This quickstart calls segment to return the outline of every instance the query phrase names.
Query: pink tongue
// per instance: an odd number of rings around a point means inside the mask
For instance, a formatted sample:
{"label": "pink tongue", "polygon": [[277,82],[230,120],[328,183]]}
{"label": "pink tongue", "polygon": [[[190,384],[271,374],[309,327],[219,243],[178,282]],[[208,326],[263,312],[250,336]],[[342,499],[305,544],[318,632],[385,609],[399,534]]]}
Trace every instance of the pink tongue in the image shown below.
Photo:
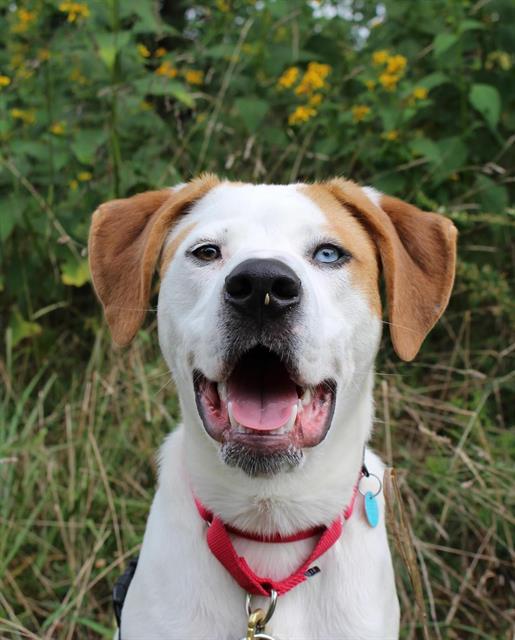
{"label": "pink tongue", "polygon": [[277,429],[284,425],[290,417],[293,405],[297,403],[298,397],[295,385],[289,377],[284,367],[279,362],[272,363],[263,363],[252,369],[240,367],[232,374],[228,382],[228,401],[232,403],[232,409],[235,420],[243,426],[260,431],[267,431]]}

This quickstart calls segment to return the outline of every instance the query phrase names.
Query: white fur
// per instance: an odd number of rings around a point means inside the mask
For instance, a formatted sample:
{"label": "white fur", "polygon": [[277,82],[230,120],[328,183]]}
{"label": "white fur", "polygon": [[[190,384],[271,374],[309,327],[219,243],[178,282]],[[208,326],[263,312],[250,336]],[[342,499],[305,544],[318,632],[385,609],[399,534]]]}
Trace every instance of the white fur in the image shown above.
{"label": "white fur", "polygon": [[[245,636],[244,592],[212,555],[205,540],[206,526],[195,509],[192,492],[226,522],[241,528],[287,534],[321,523],[330,523],[348,504],[359,472],[363,449],[371,434],[373,415],[373,363],[379,343],[381,323],[360,291],[352,285],[346,268],[323,270],[306,259],[306,248],[318,237],[326,239],[326,221],[322,212],[297,186],[239,186],[223,183],[204,196],[173,232],[173,238],[187,225],[195,224],[177,250],[162,280],[158,309],[160,347],[176,381],[184,424],[168,437],[160,453],[159,486],[149,515],[138,567],[127,596],[122,616],[122,639],[233,640]],[[280,258],[297,272],[303,287],[302,311],[297,328],[300,369],[307,383],[314,384],[331,377],[339,383],[333,423],[325,440],[313,449],[305,449],[303,466],[268,478],[251,478],[239,469],[226,466],[218,455],[219,444],[206,434],[196,408],[192,382],[192,368],[200,369],[211,380],[220,380],[223,352],[219,314],[225,277],[241,261],[253,256]],[[398,638],[399,610],[384,521],[384,503],[380,495],[380,525],[374,530],[366,524],[360,495],[338,543],[315,563],[322,571],[280,598],[266,631],[279,640],[382,640]],[[285,544],[266,544],[234,537],[235,547],[257,573],[280,580],[300,565],[312,549],[314,539]],[[186,256],[186,250],[202,240],[222,245],[223,260],[200,267]],[[382,478],[383,464],[368,450],[365,459],[370,470]],[[366,193],[374,201],[377,192]]]}
{"label": "white fur", "polygon": [[375,188],[368,186],[362,188],[365,193],[370,200],[371,200],[374,205],[379,207],[382,194],[382,193],[375,189]]}

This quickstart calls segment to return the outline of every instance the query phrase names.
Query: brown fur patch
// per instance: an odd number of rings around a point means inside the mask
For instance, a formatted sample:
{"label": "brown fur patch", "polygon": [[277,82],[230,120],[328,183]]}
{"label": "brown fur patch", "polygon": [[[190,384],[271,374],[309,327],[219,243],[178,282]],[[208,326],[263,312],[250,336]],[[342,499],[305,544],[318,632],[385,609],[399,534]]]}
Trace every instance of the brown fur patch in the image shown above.
{"label": "brown fur patch", "polygon": [[378,283],[379,271],[376,248],[370,236],[349,210],[345,208],[324,184],[313,184],[300,187],[300,191],[309,197],[322,211],[327,219],[327,229],[329,233],[337,238],[343,247],[351,253],[353,258],[348,265],[352,282],[366,297],[373,312],[380,317],[382,311]]}
{"label": "brown fur patch", "polygon": [[391,335],[395,350],[401,358],[408,361],[414,358],[427,334],[438,320],[447,306],[454,280],[456,256],[457,231],[451,221],[440,215],[423,211],[399,199],[382,195],[379,208],[373,204],[360,187],[351,181],[336,178],[325,185],[339,202],[350,211],[368,232],[378,248],[386,284]]}
{"label": "brown fur patch", "polygon": [[173,238],[164,250],[161,260],[160,269],[160,278],[162,279],[166,271],[178,248],[186,237],[195,227],[195,222],[187,225]]}
{"label": "brown fur patch", "polygon": [[152,279],[166,234],[174,222],[187,208],[200,199],[211,189],[220,183],[215,175],[204,175],[194,180],[177,192],[168,189],[143,193],[129,198],[110,201],[100,206],[94,214],[89,237],[89,256],[91,273],[96,292],[103,305],[106,318],[115,342],[123,346],[130,342],[140,327],[146,314],[150,296]]}

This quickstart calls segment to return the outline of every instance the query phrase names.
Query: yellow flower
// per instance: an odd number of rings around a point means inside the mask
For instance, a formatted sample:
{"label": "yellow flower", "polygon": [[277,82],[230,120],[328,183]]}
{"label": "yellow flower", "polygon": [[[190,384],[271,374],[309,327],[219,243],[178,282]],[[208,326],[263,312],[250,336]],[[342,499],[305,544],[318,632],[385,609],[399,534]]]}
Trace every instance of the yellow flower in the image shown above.
{"label": "yellow flower", "polygon": [[377,66],[384,64],[388,61],[389,57],[389,55],[387,50],[378,50],[373,53],[372,58],[373,64]]}
{"label": "yellow flower", "polygon": [[65,132],[65,126],[63,122],[54,122],[50,127],[49,129],[52,134],[57,135],[63,135]]}
{"label": "yellow flower", "polygon": [[51,56],[50,51],[46,48],[42,48],[37,51],[37,58],[42,62],[49,60]]}
{"label": "yellow flower", "polygon": [[301,106],[296,107],[295,111],[290,114],[288,118],[288,122],[290,125],[294,125],[306,122],[310,119],[315,116],[317,112],[314,108],[307,106]]}
{"label": "yellow flower", "polygon": [[224,13],[226,13],[230,11],[230,6],[227,0],[216,0],[216,6],[218,10]]}
{"label": "yellow flower", "polygon": [[295,90],[296,95],[310,94],[322,88],[326,85],[325,80],[332,68],[326,64],[322,64],[314,62],[310,62],[306,71],[300,83]]}
{"label": "yellow flower", "polygon": [[87,80],[85,76],[82,74],[80,69],[76,67],[71,70],[69,77],[71,81],[81,85],[87,84]]}
{"label": "yellow flower", "polygon": [[15,119],[19,119],[26,124],[33,124],[36,119],[35,114],[33,110],[25,110],[17,108],[12,108],[10,111],[11,116]]}
{"label": "yellow flower", "polygon": [[78,180],[82,182],[86,182],[91,180],[93,176],[91,172],[89,171],[82,171],[77,174],[77,176]]}
{"label": "yellow flower", "polygon": [[68,185],[71,191],[76,191],[79,185],[77,180],[75,179],[73,179],[69,181]]}
{"label": "yellow flower", "polygon": [[195,85],[199,85],[203,83],[204,76],[204,72],[199,70],[187,70],[184,75],[185,79],[188,84]]}
{"label": "yellow flower", "polygon": [[17,16],[21,23],[22,22],[27,23],[31,22],[35,20],[36,16],[35,12],[32,12],[23,8],[20,8],[17,12]]}
{"label": "yellow flower", "polygon": [[0,87],[4,87],[8,86],[11,82],[11,80],[8,76],[2,75],[0,75]]}
{"label": "yellow flower", "polygon": [[395,89],[400,78],[398,76],[390,74],[385,72],[379,76],[379,81],[384,88],[388,91],[392,91]]}
{"label": "yellow flower", "polygon": [[83,3],[77,2],[61,2],[58,8],[62,12],[67,13],[67,21],[71,23],[76,22],[78,18],[86,18],[90,15],[90,11],[88,5]]}
{"label": "yellow flower", "polygon": [[311,106],[316,106],[320,105],[323,99],[323,98],[322,94],[312,94],[308,100],[308,104]]}
{"label": "yellow flower", "polygon": [[275,33],[274,40],[276,42],[280,42],[285,41],[288,35],[288,30],[283,26],[282,26],[277,29]]}
{"label": "yellow flower", "polygon": [[399,135],[399,131],[394,129],[387,132],[383,133],[381,137],[386,140],[389,141],[394,141],[398,139]]}
{"label": "yellow flower", "polygon": [[15,33],[23,33],[27,31],[31,25],[36,19],[37,16],[35,12],[22,8],[21,8],[16,12],[16,16],[18,20],[17,25],[16,23],[11,30]]}
{"label": "yellow flower", "polygon": [[139,43],[136,48],[138,52],[141,57],[146,58],[150,57],[151,54],[148,48],[143,44]]}
{"label": "yellow flower", "polygon": [[299,75],[299,71],[298,67],[293,66],[285,70],[278,80],[276,85],[280,88],[287,89],[291,87],[296,82]]}
{"label": "yellow flower", "polygon": [[399,54],[392,56],[388,57],[386,71],[391,74],[402,74],[406,68],[407,62],[407,58]]}
{"label": "yellow flower", "polygon": [[178,74],[177,70],[175,69],[169,61],[165,61],[153,72],[157,75],[169,78],[175,78]]}
{"label": "yellow flower", "polygon": [[356,105],[352,107],[352,115],[354,122],[360,122],[370,113],[371,109],[366,105]]}
{"label": "yellow flower", "polygon": [[412,92],[412,95],[415,100],[423,100],[427,98],[428,94],[428,89],[424,87],[415,87]]}
{"label": "yellow flower", "polygon": [[21,66],[23,67],[19,68],[16,75],[20,78],[24,80],[28,79],[34,75],[34,70],[26,66]]}
{"label": "yellow flower", "polygon": [[22,52],[17,52],[13,54],[11,58],[10,63],[11,68],[16,69],[20,68],[24,63],[25,58]]}
{"label": "yellow flower", "polygon": [[485,68],[489,70],[493,69],[496,63],[502,71],[509,71],[512,67],[512,59],[509,53],[505,51],[500,50],[496,50],[488,54],[485,64]]}
{"label": "yellow flower", "polygon": [[163,47],[159,47],[155,50],[154,55],[156,58],[160,58],[167,54],[167,50]]}
{"label": "yellow flower", "polygon": [[371,91],[373,91],[376,85],[376,81],[370,79],[365,81],[365,86]]}

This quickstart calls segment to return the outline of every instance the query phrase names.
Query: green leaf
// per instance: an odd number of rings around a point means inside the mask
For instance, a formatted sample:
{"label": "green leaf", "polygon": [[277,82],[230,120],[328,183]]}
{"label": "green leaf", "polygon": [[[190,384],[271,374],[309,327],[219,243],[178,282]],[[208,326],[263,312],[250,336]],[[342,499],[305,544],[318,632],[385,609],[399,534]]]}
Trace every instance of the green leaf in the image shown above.
{"label": "green leaf", "polygon": [[133,82],[133,86],[138,93],[143,96],[147,95],[162,96],[172,96],[190,108],[194,107],[194,101],[193,97],[188,91],[184,84],[175,80],[171,80],[164,78],[152,76],[140,79]]}
{"label": "green leaf", "polygon": [[434,176],[434,182],[437,184],[445,179],[452,173],[463,167],[467,157],[467,147],[459,136],[448,137],[437,142],[437,146],[440,153],[441,159],[436,169]]}
{"label": "green leaf", "polygon": [[204,51],[204,55],[211,58],[216,59],[226,59],[231,56],[234,52],[234,46],[225,43],[221,43],[207,48]]}
{"label": "green leaf", "polygon": [[398,195],[402,193],[406,184],[406,180],[404,176],[399,173],[394,173],[387,175],[371,181],[375,188],[382,192],[394,195]]}
{"label": "green leaf", "polygon": [[18,309],[14,309],[10,319],[9,326],[12,332],[12,344],[13,348],[24,339],[33,337],[42,334],[42,326],[38,323],[25,320],[21,315]]}
{"label": "green leaf", "polygon": [[459,38],[457,35],[449,33],[439,33],[435,38],[433,42],[434,54],[437,58],[441,56],[448,51],[448,49],[458,42]]}
{"label": "green leaf", "polygon": [[315,144],[315,149],[316,153],[317,153],[329,156],[337,151],[339,147],[339,141],[334,137],[322,138]]}
{"label": "green leaf", "polygon": [[399,109],[392,107],[381,107],[379,114],[382,122],[383,130],[388,131],[395,129],[397,125],[399,117]]}
{"label": "green leaf", "polygon": [[0,199],[0,241],[5,242],[8,238],[17,224],[26,205],[26,200],[14,194],[12,194]]}
{"label": "green leaf", "polygon": [[484,23],[476,20],[471,19],[467,19],[459,24],[459,30],[461,34],[466,31],[475,30],[483,30],[486,28]]}
{"label": "green leaf", "polygon": [[33,140],[28,141],[26,140],[15,140],[11,144],[11,149],[14,154],[26,155],[39,161],[48,161],[49,149],[47,144]]}
{"label": "green leaf", "polygon": [[291,12],[291,8],[290,0],[276,0],[273,2],[268,4],[268,8],[271,14],[276,18],[281,18],[285,16]]}
{"label": "green leaf", "polygon": [[154,2],[141,2],[141,0],[124,0],[119,4],[120,16],[123,18],[129,18],[136,16],[136,20],[132,30],[135,33],[152,33],[153,35],[165,33],[174,34],[178,33],[176,29],[162,21],[159,17],[159,12]]}
{"label": "green leaf", "polygon": [[251,134],[256,132],[263,120],[267,112],[269,107],[268,103],[257,98],[252,97],[250,98],[241,98],[236,100],[235,105],[247,129]]}
{"label": "green leaf", "polygon": [[75,156],[81,163],[88,164],[92,164],[94,163],[97,150],[107,139],[107,133],[101,129],[80,129],[75,135],[72,143],[71,148]]}
{"label": "green leaf", "polygon": [[470,102],[475,109],[480,112],[492,129],[494,129],[498,123],[501,111],[501,100],[498,90],[493,86],[485,84],[474,84],[471,88],[469,95]]}
{"label": "green leaf", "polygon": [[491,179],[483,175],[479,175],[477,178],[477,183],[480,190],[479,196],[483,212],[496,213],[504,213],[509,203],[507,188],[502,185],[498,185]]}
{"label": "green leaf", "polygon": [[85,284],[90,281],[90,276],[89,267],[87,259],[78,260],[74,259],[71,259],[61,265],[61,280],[65,285],[70,286],[81,287]]}
{"label": "green leaf", "polygon": [[99,56],[109,70],[113,69],[117,54],[123,47],[127,45],[132,38],[132,34],[129,32],[118,32],[114,33],[105,33],[97,34],[95,38],[97,43]]}
{"label": "green leaf", "polygon": [[458,135],[441,140],[437,143],[442,157],[442,162],[446,170],[450,172],[462,168],[467,156],[467,147]]}
{"label": "green leaf", "polygon": [[424,87],[430,90],[445,83],[450,82],[450,78],[445,74],[441,72],[437,71],[426,76],[416,82],[416,85]]}
{"label": "green leaf", "polygon": [[432,163],[439,163],[441,159],[441,155],[440,150],[437,145],[431,140],[427,138],[416,138],[410,142],[409,146],[414,155],[424,157]]}

